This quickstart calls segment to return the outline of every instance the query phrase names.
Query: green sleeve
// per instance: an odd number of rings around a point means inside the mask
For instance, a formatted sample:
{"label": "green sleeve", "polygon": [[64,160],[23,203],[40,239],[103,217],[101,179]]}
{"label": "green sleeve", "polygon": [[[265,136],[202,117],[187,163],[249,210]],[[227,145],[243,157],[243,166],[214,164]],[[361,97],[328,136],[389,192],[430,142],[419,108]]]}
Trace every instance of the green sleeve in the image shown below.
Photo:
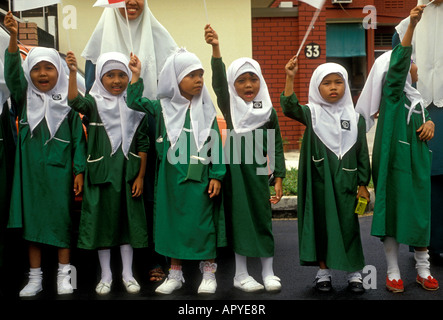
{"label": "green sleeve", "polygon": [[17,103],[17,111],[16,115],[20,117],[23,111],[26,102],[27,90],[28,84],[23,71],[22,66],[21,56],[19,50],[15,53],[10,53],[6,48],[5,57],[5,64],[4,69],[5,81],[7,86],[10,91],[12,99]]}
{"label": "green sleeve", "polygon": [[161,112],[161,103],[157,100],[150,100],[144,97],[143,96],[144,86],[142,77],[136,83],[128,85],[127,94],[127,103],[128,107],[134,110],[142,112],[148,113],[154,116],[158,116]]}
{"label": "green sleeve", "polygon": [[219,129],[218,124],[216,119],[215,118],[213,124],[212,128],[212,132],[215,132],[217,136],[218,140],[218,148],[216,156],[211,154],[212,158],[213,156],[213,161],[210,165],[209,174],[209,178],[212,179],[216,179],[220,181],[222,181],[224,177],[226,174],[226,166],[224,162],[224,158],[223,147]]}
{"label": "green sleeve", "polygon": [[282,140],[277,113],[273,108],[271,118],[271,128],[275,130],[275,157],[274,172],[274,176],[284,178],[286,173],[286,168]]}
{"label": "green sleeve", "polygon": [[403,95],[405,85],[408,74],[410,69],[411,61],[412,47],[404,47],[400,44],[394,48],[392,52],[391,57],[389,68],[385,81],[383,88],[383,99],[390,101],[394,103],[398,102]]}
{"label": "green sleeve", "polygon": [[217,103],[219,108],[223,114],[226,119],[230,118],[230,97],[225,65],[224,64],[221,58],[212,58],[211,61],[212,73],[213,71],[212,78],[212,86],[217,98]]}
{"label": "green sleeve", "polygon": [[357,153],[357,176],[358,182],[357,180],[359,186],[368,186],[370,181],[371,175],[371,170],[370,163],[369,152],[366,135],[366,123],[364,117],[360,116],[358,124],[358,130]]}
{"label": "green sleeve", "polygon": [[72,100],[68,100],[68,105],[74,110],[79,113],[80,113],[89,117],[90,116],[95,105],[95,101],[93,97],[89,95],[87,95],[84,97],[79,94],[77,97]]}
{"label": "green sleeve", "polygon": [[310,115],[310,111],[308,106],[302,105],[299,102],[297,97],[294,92],[291,96],[286,97],[282,92],[280,99],[281,105],[284,115],[288,117],[296,120],[300,122],[305,125],[309,122],[307,119]]}
{"label": "green sleeve", "polygon": [[148,129],[149,129],[147,116],[144,116],[142,120],[139,125],[137,132],[136,139],[137,148],[137,152],[141,152],[148,153],[150,142],[148,133]]}
{"label": "green sleeve", "polygon": [[75,175],[85,172],[86,162],[86,140],[84,131],[81,119],[77,112],[71,111],[69,115],[69,119],[70,123],[72,139],[73,159],[73,171]]}

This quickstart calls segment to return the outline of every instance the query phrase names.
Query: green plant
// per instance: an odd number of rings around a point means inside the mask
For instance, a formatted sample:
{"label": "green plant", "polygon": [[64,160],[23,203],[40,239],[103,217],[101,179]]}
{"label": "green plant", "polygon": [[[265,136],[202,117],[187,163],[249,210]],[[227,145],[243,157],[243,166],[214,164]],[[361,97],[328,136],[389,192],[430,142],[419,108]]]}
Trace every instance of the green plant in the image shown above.
{"label": "green plant", "polygon": [[[292,196],[297,195],[297,180],[298,170],[294,168],[293,168],[286,171],[286,176],[283,180],[283,195],[286,196]],[[275,190],[273,186],[270,186],[270,189],[271,195],[275,195]]]}

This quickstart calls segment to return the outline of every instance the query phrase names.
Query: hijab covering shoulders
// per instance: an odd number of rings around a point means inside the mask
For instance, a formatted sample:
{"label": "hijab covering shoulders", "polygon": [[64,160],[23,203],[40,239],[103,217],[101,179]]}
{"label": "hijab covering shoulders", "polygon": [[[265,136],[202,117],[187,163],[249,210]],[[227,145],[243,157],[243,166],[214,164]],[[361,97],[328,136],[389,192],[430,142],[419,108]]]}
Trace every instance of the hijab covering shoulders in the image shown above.
{"label": "hijab covering shoulders", "polygon": [[[441,76],[443,73],[443,35],[441,31],[443,28],[443,5],[438,6],[431,4],[424,10],[423,15],[415,30],[413,38],[413,60],[416,62],[420,75],[417,85],[418,90],[422,96],[426,107],[432,103],[439,108],[443,107],[443,83]],[[401,22],[396,28],[401,41],[409,24],[410,18],[408,17]],[[429,0],[418,0],[418,5],[427,4]]]}
{"label": "hijab covering shoulders", "polygon": [[[249,58],[241,58],[234,61],[227,70],[227,78],[230,96],[230,108],[232,121],[235,132],[240,133],[250,132],[260,127],[269,121],[273,107],[268,88],[262,73],[261,68],[258,62]],[[253,73],[259,77],[260,81],[260,89],[254,101],[250,102],[244,101],[237,93],[234,84],[238,77],[245,73]]]}
{"label": "hijab covering shoulders", "polygon": [[[348,152],[357,141],[358,133],[358,124],[359,114],[355,112],[351,94],[348,82],[348,74],[345,68],[338,64],[334,63],[326,63],[319,66],[314,72],[311,78],[309,90],[309,95],[308,106],[311,112],[313,130],[320,140],[340,159]],[[320,95],[319,87],[323,79],[328,75],[334,73],[339,74],[343,79],[345,83],[345,93],[341,100],[336,103],[329,103]]]}
{"label": "hijab covering shoulders", "polygon": [[190,108],[190,115],[194,139],[198,152],[202,148],[208,137],[217,113],[207,88],[204,84],[201,93],[193,97],[191,102],[181,95],[179,85],[183,78],[191,72],[200,69],[204,70],[200,60],[194,53],[189,52],[185,49],[179,49],[172,55],[167,60],[159,76],[158,89],[158,98],[161,102],[163,115],[166,129],[172,148],[174,147],[183,129],[188,108]]}
{"label": "hijab covering shoulders", "polygon": [[[27,120],[30,126],[31,134],[40,122],[44,119],[46,119],[50,134],[49,141],[54,137],[58,129],[71,110],[68,104],[67,93],[68,95],[68,76],[62,64],[62,59],[56,50],[51,48],[36,47],[31,49],[26,59],[23,63],[23,69],[24,75],[28,83],[27,92]],[[58,73],[58,77],[57,82],[53,89],[47,92],[42,92],[35,87],[31,79],[30,72],[35,65],[43,61],[47,61],[54,65]]]}
{"label": "hijab covering shoulders", "polygon": [[101,81],[104,74],[111,70],[120,70],[126,73],[130,82],[132,74],[129,68],[129,58],[124,54],[117,52],[109,52],[101,55],[97,61],[96,74],[96,79],[89,94],[94,98],[96,103],[98,112],[110,141],[112,149],[112,156],[121,145],[123,153],[128,159],[128,152],[138,127],[144,116],[144,113],[132,110],[127,107],[126,100],[126,90],[118,96],[113,95],[105,89]]}
{"label": "hijab covering shoulders", "polygon": [[[167,30],[159,23],[150,10],[148,6],[147,0],[145,0],[143,13],[136,19],[129,22],[130,30],[128,30],[128,25],[126,19],[120,13],[118,9],[109,8],[105,8],[101,17],[93,33],[82,54],[85,59],[91,61],[96,65],[98,57],[103,53],[110,52],[118,52],[128,55],[133,51],[142,62],[142,69],[141,76],[144,80],[146,84],[144,91],[144,96],[150,99],[156,99],[156,94],[157,82],[159,73],[168,56],[176,50],[177,46],[174,40]],[[134,48],[131,47],[129,32],[131,32]]]}
{"label": "hijab covering shoulders", "polygon": [[[390,50],[381,55],[375,62],[369,74],[364,87],[359,98],[355,110],[365,118],[367,131],[369,131],[373,126],[375,122],[374,117],[378,112],[380,107],[383,91],[383,87],[389,68],[392,54],[392,50]],[[406,96],[411,103],[411,107],[409,107],[408,124],[415,106],[419,104],[424,107],[425,103],[417,89],[413,88],[410,73],[408,73],[404,89],[404,92]]]}

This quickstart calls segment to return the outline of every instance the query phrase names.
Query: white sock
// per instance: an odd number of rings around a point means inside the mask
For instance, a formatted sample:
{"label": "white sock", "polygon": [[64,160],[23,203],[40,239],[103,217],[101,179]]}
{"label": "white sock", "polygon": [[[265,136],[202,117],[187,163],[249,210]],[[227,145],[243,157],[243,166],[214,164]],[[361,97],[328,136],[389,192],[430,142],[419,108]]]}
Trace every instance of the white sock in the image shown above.
{"label": "white sock", "polygon": [[112,273],[110,265],[111,257],[111,250],[109,249],[100,249],[102,250],[98,250],[98,255],[101,268],[101,281],[106,283],[110,283],[112,280]]}
{"label": "white sock", "polygon": [[273,266],[273,257],[263,257],[261,258],[262,270],[262,278],[264,279],[268,276],[272,276],[274,275]]}
{"label": "white sock", "polygon": [[385,237],[384,242],[383,240],[385,255],[386,255],[387,269],[387,275],[390,281],[395,279],[397,280],[401,279],[399,266],[398,265],[398,253],[399,245],[395,238],[391,237]]}
{"label": "white sock", "polygon": [[174,279],[178,281],[182,281],[184,283],[185,281],[183,276],[182,267],[181,265],[171,265],[168,276],[168,279]]}
{"label": "white sock", "polygon": [[42,272],[40,267],[38,268],[30,268],[29,278],[29,282],[40,283],[42,282]]}
{"label": "white sock", "polygon": [[247,268],[247,257],[235,253],[235,277],[238,281],[242,281],[248,277],[249,276]]}
{"label": "white sock", "polygon": [[203,275],[203,279],[215,279],[215,273],[217,269],[217,265],[216,263],[212,263],[208,261],[201,261],[199,266],[201,271]]}
{"label": "white sock", "polygon": [[133,275],[132,269],[133,255],[133,249],[129,244],[125,244],[120,246],[120,250],[122,262],[122,276],[125,281],[127,281],[134,280]]}
{"label": "white sock", "polygon": [[416,267],[418,275],[423,278],[426,279],[431,275],[430,271],[430,267],[429,256],[428,251],[419,251],[415,250],[414,255],[414,257],[416,261]]}
{"label": "white sock", "polygon": [[317,273],[316,276],[317,282],[330,281],[331,279],[331,273],[330,269],[322,269],[320,268]]}

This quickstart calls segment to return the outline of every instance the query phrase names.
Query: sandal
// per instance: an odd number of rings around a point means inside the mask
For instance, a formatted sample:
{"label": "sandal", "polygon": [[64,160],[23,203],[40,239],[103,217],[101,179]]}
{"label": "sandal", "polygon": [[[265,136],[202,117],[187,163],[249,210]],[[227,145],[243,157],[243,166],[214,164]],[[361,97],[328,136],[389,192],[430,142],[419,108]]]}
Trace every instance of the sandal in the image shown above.
{"label": "sandal", "polygon": [[163,280],[166,276],[161,267],[157,267],[149,271],[149,280],[152,282],[159,282]]}

